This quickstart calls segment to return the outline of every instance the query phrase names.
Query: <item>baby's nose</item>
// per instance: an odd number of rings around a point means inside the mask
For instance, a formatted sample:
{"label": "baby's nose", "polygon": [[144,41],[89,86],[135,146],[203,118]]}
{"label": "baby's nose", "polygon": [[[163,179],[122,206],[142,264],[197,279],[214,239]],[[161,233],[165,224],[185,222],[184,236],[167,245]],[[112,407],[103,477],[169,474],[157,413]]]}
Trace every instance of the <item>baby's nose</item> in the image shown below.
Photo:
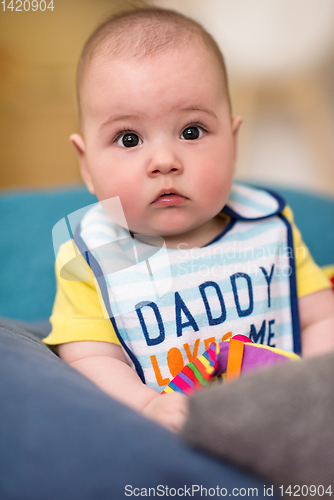
{"label": "baby's nose", "polygon": [[175,173],[181,173],[183,169],[182,163],[180,159],[172,148],[162,147],[158,147],[151,156],[149,164],[149,175],[155,175],[159,173],[166,174],[174,172]]}

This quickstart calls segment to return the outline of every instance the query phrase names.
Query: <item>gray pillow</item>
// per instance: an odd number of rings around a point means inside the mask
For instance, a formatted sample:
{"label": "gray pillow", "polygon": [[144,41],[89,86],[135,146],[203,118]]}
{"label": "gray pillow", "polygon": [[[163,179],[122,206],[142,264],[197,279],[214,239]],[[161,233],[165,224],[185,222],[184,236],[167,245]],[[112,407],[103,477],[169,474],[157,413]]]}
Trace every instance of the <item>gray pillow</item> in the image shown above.
{"label": "gray pillow", "polygon": [[[210,388],[196,394],[189,399],[189,417],[181,434],[186,442],[194,446],[264,477],[277,486],[301,485],[322,485],[326,488],[334,483],[334,353],[298,362],[288,363],[254,372],[231,382]],[[320,498],[319,492],[312,498]],[[330,498],[330,494],[325,494],[323,498]]]}

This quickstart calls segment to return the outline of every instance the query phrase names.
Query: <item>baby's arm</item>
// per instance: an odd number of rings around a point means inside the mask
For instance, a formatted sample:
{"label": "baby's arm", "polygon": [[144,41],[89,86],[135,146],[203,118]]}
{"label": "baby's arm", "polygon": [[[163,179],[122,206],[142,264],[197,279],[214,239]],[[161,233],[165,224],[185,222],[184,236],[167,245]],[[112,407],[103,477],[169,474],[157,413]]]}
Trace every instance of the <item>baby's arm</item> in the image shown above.
{"label": "baby's arm", "polygon": [[322,354],[334,350],[334,295],[331,289],[326,289],[310,294],[299,299],[299,309],[301,329],[302,353],[302,357],[309,357]]}
{"label": "baby's arm", "polygon": [[176,393],[161,395],[157,392],[143,383],[134,370],[130,367],[120,346],[108,342],[86,341],[80,341],[58,345],[58,351],[60,358],[92,381],[102,390],[115,399],[172,430],[179,430],[185,418],[186,396]]}

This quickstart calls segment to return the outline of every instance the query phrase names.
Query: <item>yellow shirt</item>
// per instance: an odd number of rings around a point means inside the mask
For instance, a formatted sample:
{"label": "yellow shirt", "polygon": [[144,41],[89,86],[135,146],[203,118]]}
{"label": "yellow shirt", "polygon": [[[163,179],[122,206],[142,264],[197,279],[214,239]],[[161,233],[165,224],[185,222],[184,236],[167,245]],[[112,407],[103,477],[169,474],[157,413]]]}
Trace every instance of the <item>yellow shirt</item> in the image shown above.
{"label": "yellow shirt", "polygon": [[[119,341],[109,318],[105,319],[99,297],[100,292],[96,281],[90,271],[90,281],[70,281],[60,277],[56,265],[57,291],[51,319],[52,331],[44,341],[48,345],[56,345],[69,342],[86,340],[111,342],[120,345]],[[297,290],[298,298],[302,297],[326,288],[330,288],[330,283],[320,268],[316,265],[302,239],[299,231],[293,223],[293,215],[290,207],[285,207],[282,212],[292,225],[296,270]],[[70,240],[60,247],[59,257],[67,262],[73,255],[74,241]]]}

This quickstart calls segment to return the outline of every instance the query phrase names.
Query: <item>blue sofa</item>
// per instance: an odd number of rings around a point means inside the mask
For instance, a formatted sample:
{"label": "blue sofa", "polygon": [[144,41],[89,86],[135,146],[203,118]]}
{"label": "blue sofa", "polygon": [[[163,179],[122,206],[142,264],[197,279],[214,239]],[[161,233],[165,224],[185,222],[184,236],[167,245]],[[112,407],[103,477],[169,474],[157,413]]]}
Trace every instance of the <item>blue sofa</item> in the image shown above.
{"label": "blue sofa", "polygon": [[[3,192],[0,196],[0,277],[1,281],[0,296],[0,316],[33,322],[44,320],[50,316],[55,293],[54,256],[51,232],[54,225],[66,215],[98,200],[81,186],[71,188],[39,191]],[[314,258],[319,265],[326,265],[334,263],[334,233],[333,229],[334,213],[334,199],[310,193],[283,188],[274,188],[283,196],[294,211],[296,224],[300,228],[305,242],[308,246]]]}

